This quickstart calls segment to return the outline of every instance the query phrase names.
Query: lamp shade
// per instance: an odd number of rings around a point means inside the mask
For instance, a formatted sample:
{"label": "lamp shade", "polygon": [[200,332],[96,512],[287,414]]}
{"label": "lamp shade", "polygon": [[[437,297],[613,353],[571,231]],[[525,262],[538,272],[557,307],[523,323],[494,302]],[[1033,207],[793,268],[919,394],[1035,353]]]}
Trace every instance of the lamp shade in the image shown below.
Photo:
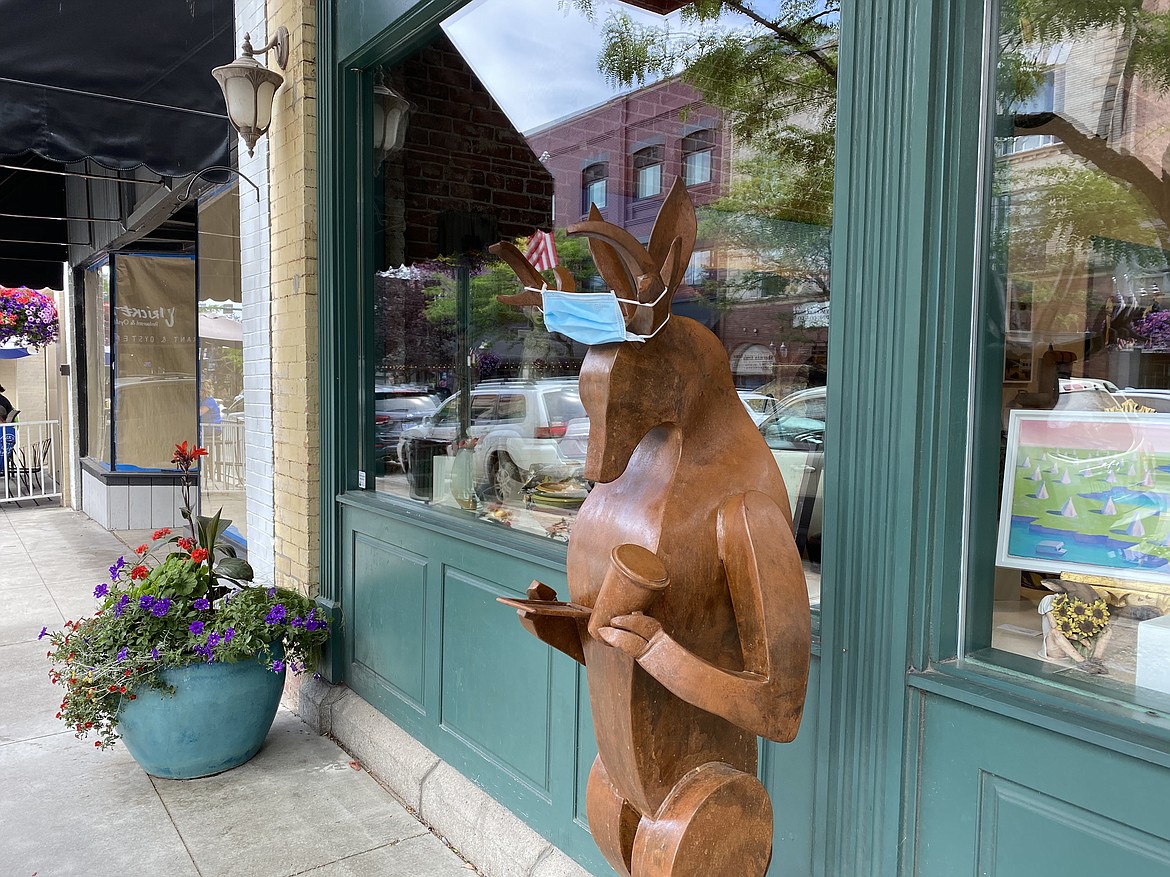
{"label": "lamp shade", "polygon": [[410,105],[407,100],[383,84],[379,83],[374,86],[373,97],[373,144],[376,156],[381,160],[394,151],[402,147],[406,126],[406,115]]}
{"label": "lamp shade", "polygon": [[252,55],[250,43],[246,40],[243,54],[231,63],[213,69],[212,74],[219,84],[224,95],[229,120],[244,140],[248,148],[249,156],[253,155],[255,143],[266,133],[271,123],[273,102],[276,89],[283,83],[283,77],[259,63]]}

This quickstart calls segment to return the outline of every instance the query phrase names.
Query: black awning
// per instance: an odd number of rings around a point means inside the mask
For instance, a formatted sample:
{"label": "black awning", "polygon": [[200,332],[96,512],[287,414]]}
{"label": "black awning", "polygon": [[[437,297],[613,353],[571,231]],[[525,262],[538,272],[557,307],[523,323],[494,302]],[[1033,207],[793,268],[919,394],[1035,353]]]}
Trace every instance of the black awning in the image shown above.
{"label": "black awning", "polygon": [[33,153],[56,162],[74,162],[89,157],[107,167],[125,169],[144,165],[162,176],[182,176],[209,166],[228,164],[231,132],[219,87],[210,74],[211,67],[229,63],[235,56],[232,0],[0,0],[0,156]]}

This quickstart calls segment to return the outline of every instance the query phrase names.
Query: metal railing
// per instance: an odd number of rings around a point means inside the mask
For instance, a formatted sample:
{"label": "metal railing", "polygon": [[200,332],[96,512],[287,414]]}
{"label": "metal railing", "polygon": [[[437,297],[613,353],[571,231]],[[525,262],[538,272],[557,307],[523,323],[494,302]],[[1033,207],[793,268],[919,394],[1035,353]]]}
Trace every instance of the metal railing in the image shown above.
{"label": "metal railing", "polygon": [[58,460],[60,453],[60,422],[55,420],[0,423],[0,478],[3,482],[0,488],[0,503],[62,496]]}
{"label": "metal railing", "polygon": [[202,424],[201,429],[201,440],[208,452],[208,457],[200,463],[200,477],[205,488],[215,490],[232,490],[243,489],[245,469],[245,438],[243,421],[225,421],[218,424]]}

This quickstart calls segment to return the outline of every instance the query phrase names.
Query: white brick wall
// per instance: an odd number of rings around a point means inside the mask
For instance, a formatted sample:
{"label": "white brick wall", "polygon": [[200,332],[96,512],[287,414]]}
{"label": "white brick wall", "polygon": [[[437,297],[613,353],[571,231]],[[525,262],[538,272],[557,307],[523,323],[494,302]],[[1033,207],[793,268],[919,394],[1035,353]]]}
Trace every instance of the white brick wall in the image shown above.
{"label": "white brick wall", "polygon": [[[240,187],[242,299],[243,303],[244,343],[245,480],[247,521],[248,555],[258,581],[275,581],[271,348],[270,318],[271,314],[268,158],[268,138],[262,138],[255,147],[255,156],[249,157],[243,141],[239,141],[239,171],[260,187],[260,198],[257,202],[255,190],[242,181]],[[258,46],[267,41],[265,0],[236,0],[236,48],[242,44],[245,33],[251,33],[253,45]]]}

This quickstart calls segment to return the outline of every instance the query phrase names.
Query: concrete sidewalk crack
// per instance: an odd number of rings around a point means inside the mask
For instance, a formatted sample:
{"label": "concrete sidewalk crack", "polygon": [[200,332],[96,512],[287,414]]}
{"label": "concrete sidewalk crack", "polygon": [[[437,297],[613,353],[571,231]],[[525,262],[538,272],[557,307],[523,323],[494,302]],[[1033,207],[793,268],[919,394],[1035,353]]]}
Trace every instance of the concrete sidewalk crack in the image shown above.
{"label": "concrete sidewalk crack", "polygon": [[403,842],[424,836],[431,833],[425,830],[414,835],[398,838],[370,848],[345,855],[329,862],[322,863],[308,868],[289,873],[284,877],[298,877],[341,862],[376,851],[391,848]]}
{"label": "concrete sidewalk crack", "polygon": [[202,872],[197,863],[188,845],[164,800],[159,791],[153,776],[146,774],[156,795],[174,829],[188,856],[196,873],[199,877],[203,877]]}

